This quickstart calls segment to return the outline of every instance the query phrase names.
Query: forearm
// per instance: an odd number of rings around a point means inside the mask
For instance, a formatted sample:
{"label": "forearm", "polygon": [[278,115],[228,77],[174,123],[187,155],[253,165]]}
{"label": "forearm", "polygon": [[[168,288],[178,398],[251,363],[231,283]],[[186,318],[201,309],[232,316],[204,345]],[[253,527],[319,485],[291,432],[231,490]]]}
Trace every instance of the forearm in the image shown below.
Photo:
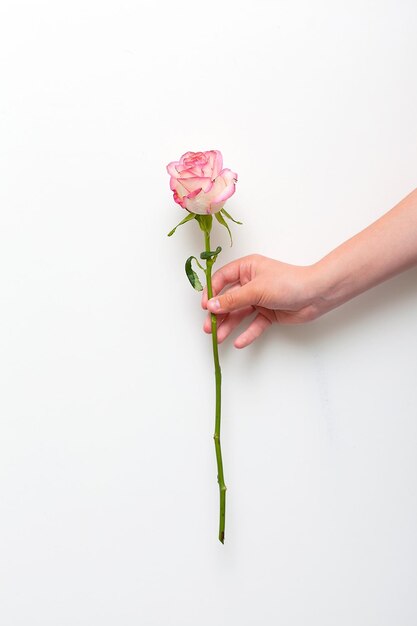
{"label": "forearm", "polygon": [[321,313],[326,312],[340,305],[372,287],[417,264],[417,188],[392,209],[372,224],[336,248],[311,267],[315,277],[316,302]]}

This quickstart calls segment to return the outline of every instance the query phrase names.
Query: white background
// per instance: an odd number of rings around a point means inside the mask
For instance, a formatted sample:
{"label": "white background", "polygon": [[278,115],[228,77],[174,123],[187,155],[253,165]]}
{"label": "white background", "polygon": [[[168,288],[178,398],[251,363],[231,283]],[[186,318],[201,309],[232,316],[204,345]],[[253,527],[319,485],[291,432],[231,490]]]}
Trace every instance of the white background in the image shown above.
{"label": "white background", "polygon": [[414,0],[370,1],[153,2],[128,0],[2,1],[0,13],[0,276],[0,620],[3,626],[250,626],[409,626],[417,624],[417,287],[417,269],[411,269],[306,326],[274,326],[254,345],[238,351],[230,338],[220,348],[224,387],[222,436],[227,492],[226,545],[217,541],[218,501],[214,447],[214,384],[210,336],[201,331],[204,319],[199,296],[188,284],[183,267],[186,258],[203,250],[202,234],[194,222],[183,227],[170,239],[165,235],[185,214],[173,201],[165,166],[188,150],[221,149],[225,166],[239,173],[238,187],[226,208],[245,225],[233,227],[235,242],[230,249],[226,231],[218,227],[211,240],[224,248],[216,266],[253,251],[298,265],[313,263],[383,214],[417,185],[417,5]]}

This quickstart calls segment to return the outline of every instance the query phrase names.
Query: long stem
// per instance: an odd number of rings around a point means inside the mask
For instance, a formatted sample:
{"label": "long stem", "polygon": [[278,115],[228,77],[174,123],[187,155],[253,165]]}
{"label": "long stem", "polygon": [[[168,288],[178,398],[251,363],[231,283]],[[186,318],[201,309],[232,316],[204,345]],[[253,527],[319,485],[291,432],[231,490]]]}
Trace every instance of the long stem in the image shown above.
{"label": "long stem", "polygon": [[[215,384],[216,392],[215,415],[215,430],[214,437],[220,495],[219,541],[224,543],[225,529],[225,520],[226,486],[224,480],[222,456],[220,438],[221,412],[221,370],[219,362],[217,334],[217,319],[215,314],[211,313],[211,323],[213,354],[215,370]],[[206,262],[207,295],[209,299],[213,296],[212,287],[211,274],[214,258],[208,258]],[[210,252],[210,233],[205,230],[205,250]]]}

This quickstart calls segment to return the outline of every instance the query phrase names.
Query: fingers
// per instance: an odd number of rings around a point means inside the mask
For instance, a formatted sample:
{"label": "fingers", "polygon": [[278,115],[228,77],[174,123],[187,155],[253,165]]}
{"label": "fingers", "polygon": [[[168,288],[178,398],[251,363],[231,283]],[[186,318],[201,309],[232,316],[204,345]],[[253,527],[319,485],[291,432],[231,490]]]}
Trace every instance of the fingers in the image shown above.
{"label": "fingers", "polygon": [[[208,314],[206,318],[204,326],[204,330],[209,333],[211,332],[211,314],[209,311]],[[229,314],[225,313],[222,315],[216,315],[217,319],[217,327],[219,327],[227,316]],[[230,287],[230,290],[235,290],[240,288],[240,285],[234,285]]]}
{"label": "fingers", "polygon": [[210,299],[207,303],[207,309],[211,312],[216,314],[221,314],[233,311],[251,305],[256,305],[259,300],[256,279],[242,286],[230,289],[223,294]]}
{"label": "fingers", "polygon": [[[250,257],[244,257],[233,261],[225,265],[214,273],[212,277],[212,282],[213,294],[217,295],[226,285],[238,282],[241,278],[242,272],[246,272],[250,275]],[[207,308],[207,287],[205,287],[202,294],[201,304],[202,308]]]}
{"label": "fingers", "polygon": [[241,322],[245,318],[250,315],[254,312],[254,307],[250,306],[228,314],[226,318],[222,323],[218,329],[217,334],[218,343],[222,343]]}
{"label": "fingers", "polygon": [[[216,316],[217,322],[217,338],[219,343],[223,342],[240,322],[246,317],[250,315],[254,312],[254,307],[249,306],[235,312],[220,316]],[[206,317],[204,322],[203,329],[206,333],[211,333],[211,314],[209,313]]]}
{"label": "fingers", "polygon": [[[211,315],[212,314],[208,313],[204,321],[203,328],[204,332],[209,333],[211,333]],[[217,328],[219,328],[226,318],[228,314],[221,315],[217,316],[216,315],[217,321]]]}
{"label": "fingers", "polygon": [[[208,299],[207,290],[207,286],[205,286],[203,290],[202,295],[201,305],[203,309],[207,309],[207,303]],[[240,288],[241,285],[238,283],[234,283],[229,286],[229,290]],[[214,287],[213,290],[213,296],[217,295],[218,291]]]}
{"label": "fingers", "polygon": [[[272,320],[261,313],[257,315],[242,334],[238,336],[234,342],[234,347],[241,349],[251,344],[272,324]],[[251,307],[246,307],[238,311],[230,313],[227,315],[221,316],[222,322],[218,329],[217,333],[218,343],[223,342],[243,319],[253,312],[255,308]],[[206,318],[204,324],[204,331],[211,334],[211,319],[209,314]],[[216,316],[219,324],[219,316]]]}
{"label": "fingers", "polygon": [[238,336],[234,342],[234,346],[237,348],[243,348],[249,345],[263,333],[273,322],[261,313],[258,314],[248,327],[242,334]]}

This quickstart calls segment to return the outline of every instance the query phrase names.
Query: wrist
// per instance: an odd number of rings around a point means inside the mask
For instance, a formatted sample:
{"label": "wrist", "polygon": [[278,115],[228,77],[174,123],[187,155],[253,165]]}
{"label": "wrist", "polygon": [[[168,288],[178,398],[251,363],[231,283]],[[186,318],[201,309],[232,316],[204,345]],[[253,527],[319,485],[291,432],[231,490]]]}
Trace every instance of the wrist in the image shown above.
{"label": "wrist", "polygon": [[310,306],[315,310],[315,318],[323,315],[333,309],[350,299],[349,292],[349,280],[348,276],[338,276],[334,268],[331,268],[326,257],[313,264],[308,266],[307,285],[308,283],[307,295]]}

